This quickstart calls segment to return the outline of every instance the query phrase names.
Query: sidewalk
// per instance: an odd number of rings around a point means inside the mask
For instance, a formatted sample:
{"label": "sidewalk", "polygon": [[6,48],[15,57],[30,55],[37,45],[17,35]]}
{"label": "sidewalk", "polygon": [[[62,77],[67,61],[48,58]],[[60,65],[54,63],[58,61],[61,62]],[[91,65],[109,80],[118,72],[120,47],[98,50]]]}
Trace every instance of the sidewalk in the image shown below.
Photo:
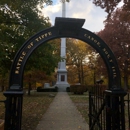
{"label": "sidewalk", "polygon": [[89,130],[89,126],[88,125],[82,117],[73,103],[66,92],[58,92],[56,96],[50,106],[47,111],[44,115],[42,119],[39,123],[36,129],[37,130]]}

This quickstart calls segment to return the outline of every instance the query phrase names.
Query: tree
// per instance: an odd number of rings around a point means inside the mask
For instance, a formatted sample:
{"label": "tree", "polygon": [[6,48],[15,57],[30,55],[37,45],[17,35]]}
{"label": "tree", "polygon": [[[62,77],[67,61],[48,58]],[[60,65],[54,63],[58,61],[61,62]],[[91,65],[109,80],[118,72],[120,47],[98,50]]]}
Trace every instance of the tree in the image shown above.
{"label": "tree", "polygon": [[[39,11],[38,6],[39,4],[39,8],[43,8],[43,4],[46,3],[47,5],[52,3],[52,1],[50,0],[28,0],[24,1],[18,0],[14,2],[10,0],[1,0],[0,3],[0,33],[1,37],[0,42],[0,64],[2,69],[5,69],[4,73],[8,73],[14,57],[20,46],[30,37],[39,31],[43,29],[51,26],[51,24],[49,22],[49,18],[42,16],[40,10]],[[2,73],[0,73],[3,77]]]}
{"label": "tree", "polygon": [[85,59],[86,55],[86,49],[85,44],[83,45],[82,43],[82,46],[80,45],[81,41],[80,42],[77,40],[75,40],[71,39],[71,40],[67,42],[67,55],[69,60],[66,62],[68,62],[67,64],[75,65],[77,69],[77,72],[79,81],[77,82],[82,83],[83,83],[83,60]]}
{"label": "tree", "polygon": [[[125,16],[123,15],[127,13],[128,12],[123,12],[125,11],[121,8],[112,13],[110,18],[105,21],[105,29],[99,32],[98,34],[108,45],[111,48],[115,55],[118,62],[119,68],[120,66],[120,70],[122,73],[123,78],[124,76],[124,81],[125,85],[124,85],[127,89],[128,85],[128,75],[130,72],[129,73],[130,57],[130,36],[129,38],[130,32],[130,22],[128,22],[128,18],[126,19],[122,18]],[[130,18],[129,19],[130,21]]]}
{"label": "tree", "polygon": [[[71,80],[69,81],[72,81],[76,83],[77,82],[81,83],[82,84],[86,83],[85,82],[85,77],[88,76],[89,66],[88,68],[89,63],[88,56],[91,55],[92,51],[91,53],[91,50],[86,43],[83,42],[76,39],[68,39],[67,42],[67,58],[66,60],[68,68],[68,80],[69,78],[69,74],[71,74]],[[73,81],[72,79],[73,77]]]}
{"label": "tree", "polygon": [[122,7],[124,11],[128,11],[130,14],[129,10],[130,12],[130,1],[128,0],[122,0],[124,1],[120,0],[93,0],[93,2],[96,6],[100,6],[101,8],[105,9],[105,10],[108,14],[108,18],[116,8],[119,8],[117,7],[120,2],[122,2],[123,6],[122,4]]}
{"label": "tree", "polygon": [[47,80],[48,80],[47,77],[48,77],[50,81],[53,79],[52,76],[54,77],[55,69],[56,68],[58,63],[61,59],[59,53],[60,50],[59,50],[58,46],[60,43],[59,39],[54,39],[56,40],[52,40],[46,43],[45,43],[37,48],[30,57],[27,62],[25,69],[25,77],[26,77],[24,81],[27,85],[28,83],[28,88],[31,88],[27,90],[29,94],[33,84],[36,84],[36,82]]}
{"label": "tree", "polygon": [[[53,73],[55,69],[56,68],[59,61],[60,61],[59,50],[56,45],[57,44],[53,44],[55,43],[53,42],[57,40],[53,40],[53,41],[45,43],[35,50],[31,56],[30,57],[26,66],[26,70],[28,70],[32,68],[34,69],[34,68],[38,70],[41,70],[45,72],[45,74],[50,75],[51,75],[52,71]],[[31,68],[30,66],[31,63]]]}

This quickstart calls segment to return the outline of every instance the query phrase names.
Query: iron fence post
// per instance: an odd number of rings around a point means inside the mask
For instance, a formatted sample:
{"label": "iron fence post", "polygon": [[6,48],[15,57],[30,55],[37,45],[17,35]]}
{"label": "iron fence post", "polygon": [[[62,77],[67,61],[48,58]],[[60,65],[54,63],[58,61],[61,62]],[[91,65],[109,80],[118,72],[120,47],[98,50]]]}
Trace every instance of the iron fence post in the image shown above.
{"label": "iron fence post", "polygon": [[118,90],[116,87],[115,89],[107,90],[105,90],[106,102],[106,130],[125,130],[125,121],[124,106],[124,97],[126,94],[126,92],[122,89],[118,88]]}
{"label": "iron fence post", "polygon": [[23,92],[20,86],[14,85],[15,86],[11,86],[9,90],[5,91],[4,94],[6,98],[5,107],[5,121],[4,130],[21,130],[21,126],[22,110],[22,106],[23,96]]}
{"label": "iron fence post", "polygon": [[91,102],[92,98],[91,100],[92,92],[89,92],[89,129],[91,129],[92,123],[92,116],[91,118],[92,114],[92,109]]}
{"label": "iron fence post", "polygon": [[111,130],[111,115],[110,102],[110,96],[106,95],[105,94],[106,107],[106,130]]}

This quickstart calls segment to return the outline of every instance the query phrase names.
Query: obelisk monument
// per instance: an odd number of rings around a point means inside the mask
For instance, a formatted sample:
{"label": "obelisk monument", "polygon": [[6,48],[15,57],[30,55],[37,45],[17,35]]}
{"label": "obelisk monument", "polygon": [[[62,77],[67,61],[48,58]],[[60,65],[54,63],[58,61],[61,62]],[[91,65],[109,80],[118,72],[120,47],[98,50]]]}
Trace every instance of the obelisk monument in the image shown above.
{"label": "obelisk monument", "polygon": [[[65,61],[66,55],[66,38],[61,38],[61,51],[60,55],[61,53],[61,58],[64,58],[64,60],[63,60],[58,63],[57,78],[56,86],[58,87],[58,91],[64,91],[62,92],[66,91],[66,88],[70,86],[68,82],[67,81],[67,76],[66,63],[66,59]],[[66,6],[65,8],[66,5],[65,4],[66,0],[61,0],[62,4],[62,17],[65,17],[66,13],[65,15],[66,11]]]}

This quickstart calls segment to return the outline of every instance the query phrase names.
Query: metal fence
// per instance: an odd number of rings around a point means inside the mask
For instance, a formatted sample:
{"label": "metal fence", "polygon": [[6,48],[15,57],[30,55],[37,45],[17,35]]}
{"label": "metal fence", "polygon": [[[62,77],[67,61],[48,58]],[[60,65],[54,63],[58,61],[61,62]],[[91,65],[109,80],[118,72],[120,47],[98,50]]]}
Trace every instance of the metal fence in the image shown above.
{"label": "metal fence", "polygon": [[126,92],[122,89],[115,89],[107,90],[105,86],[101,85],[94,85],[89,93],[89,129],[92,130],[130,130],[130,112],[129,108],[130,104],[130,99],[129,92],[126,96]]}
{"label": "metal fence", "polygon": [[89,129],[92,130],[105,130],[106,128],[106,122],[105,118],[106,118],[105,106],[105,102],[104,93],[102,92],[103,88],[101,86],[97,85],[95,87],[94,85],[89,93]]}

